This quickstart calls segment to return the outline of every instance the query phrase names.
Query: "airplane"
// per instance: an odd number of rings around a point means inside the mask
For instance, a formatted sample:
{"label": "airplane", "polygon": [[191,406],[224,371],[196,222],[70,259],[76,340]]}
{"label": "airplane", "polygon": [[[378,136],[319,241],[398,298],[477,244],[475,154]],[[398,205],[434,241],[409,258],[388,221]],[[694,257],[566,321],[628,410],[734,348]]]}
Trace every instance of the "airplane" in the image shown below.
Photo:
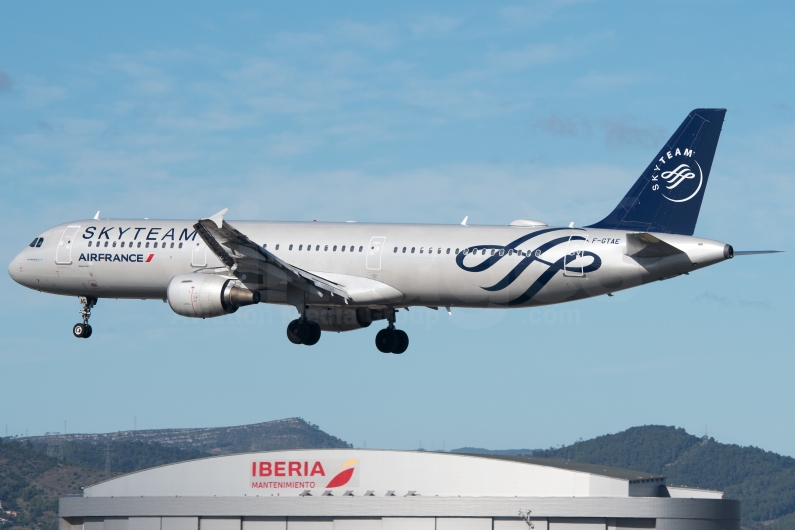
{"label": "airplane", "polygon": [[156,299],[168,302],[174,313],[191,318],[221,317],[235,312],[241,307],[263,303],[293,305],[300,315],[287,326],[287,338],[294,344],[315,345],[323,332],[342,332],[365,328],[375,321],[386,321],[387,326],[376,334],[377,350],[398,355],[407,350],[409,335],[395,327],[397,312],[417,306],[433,308],[522,308],[573,301],[603,295],[682,275],[742,255],[771,253],[779,251],[734,251],[730,244],[693,236],[725,115],[726,109],[693,109],[612,212],[599,222],[583,227],[551,227],[537,220],[519,219],[506,226],[470,226],[466,217],[460,225],[380,224],[360,223],[225,221],[226,209],[202,220],[136,220],[95,218],[58,225],[43,232],[9,264],[8,271],[15,282],[40,292],[79,297],[83,321],[73,326],[73,336],[86,339],[92,335],[90,312],[100,298]]}

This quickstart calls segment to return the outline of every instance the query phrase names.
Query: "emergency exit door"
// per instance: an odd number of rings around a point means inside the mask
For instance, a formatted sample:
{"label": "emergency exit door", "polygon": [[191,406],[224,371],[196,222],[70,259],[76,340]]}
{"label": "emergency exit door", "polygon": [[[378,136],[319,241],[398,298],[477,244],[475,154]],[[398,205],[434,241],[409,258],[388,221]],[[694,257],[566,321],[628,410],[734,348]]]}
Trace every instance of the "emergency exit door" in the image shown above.
{"label": "emergency exit door", "polygon": [[386,237],[372,237],[369,244],[366,260],[366,268],[369,270],[381,270],[381,255]]}
{"label": "emergency exit door", "polygon": [[206,250],[207,248],[203,240],[197,239],[192,242],[193,247],[192,252],[191,266],[198,267],[206,267]]}

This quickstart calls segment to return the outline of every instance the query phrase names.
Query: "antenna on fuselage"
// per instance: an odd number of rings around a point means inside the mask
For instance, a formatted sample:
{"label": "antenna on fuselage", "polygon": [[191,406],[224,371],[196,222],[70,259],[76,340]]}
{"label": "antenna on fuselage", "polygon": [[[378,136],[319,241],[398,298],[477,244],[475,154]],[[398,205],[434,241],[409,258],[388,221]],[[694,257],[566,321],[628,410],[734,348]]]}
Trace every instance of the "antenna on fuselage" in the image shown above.
{"label": "antenna on fuselage", "polygon": [[98,212],[96,213],[93,219],[97,220],[99,219],[100,211],[96,211]]}
{"label": "antenna on fuselage", "polygon": [[467,226],[467,224],[468,216],[465,216],[465,217],[461,223],[462,226]]}

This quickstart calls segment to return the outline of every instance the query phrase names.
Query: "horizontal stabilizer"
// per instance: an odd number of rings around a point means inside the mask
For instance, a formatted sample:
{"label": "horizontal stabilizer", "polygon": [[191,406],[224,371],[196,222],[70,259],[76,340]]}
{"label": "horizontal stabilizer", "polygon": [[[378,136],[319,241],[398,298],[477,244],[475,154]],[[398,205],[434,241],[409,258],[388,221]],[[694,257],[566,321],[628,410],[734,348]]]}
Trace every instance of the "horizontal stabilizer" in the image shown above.
{"label": "horizontal stabilizer", "polygon": [[649,233],[628,233],[627,238],[626,255],[635,258],[658,258],[667,256],[671,256],[684,253],[683,251],[663,241]]}
{"label": "horizontal stabilizer", "polygon": [[780,253],[784,251],[776,250],[761,250],[759,251],[734,251],[733,254],[735,256],[752,255],[765,254]]}

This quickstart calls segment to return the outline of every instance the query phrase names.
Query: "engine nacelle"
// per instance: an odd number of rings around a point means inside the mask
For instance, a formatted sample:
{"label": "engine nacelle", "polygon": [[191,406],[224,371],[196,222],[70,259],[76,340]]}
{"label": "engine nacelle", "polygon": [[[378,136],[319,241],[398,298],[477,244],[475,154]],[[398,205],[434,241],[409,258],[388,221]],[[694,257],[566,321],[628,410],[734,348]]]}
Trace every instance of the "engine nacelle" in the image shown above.
{"label": "engine nacelle", "polygon": [[188,273],[174,276],[168,285],[167,298],[170,306],[175,313],[185,317],[204,318],[221,316],[233,313],[240,307],[260,303],[260,291],[253,291],[246,288],[237,280],[219,276],[197,273]]}
{"label": "engine nacelle", "polygon": [[350,331],[367,327],[375,320],[380,320],[386,317],[379,311],[375,311],[368,308],[329,308],[309,307],[306,312],[306,319],[317,323],[323,331],[337,332]]}

